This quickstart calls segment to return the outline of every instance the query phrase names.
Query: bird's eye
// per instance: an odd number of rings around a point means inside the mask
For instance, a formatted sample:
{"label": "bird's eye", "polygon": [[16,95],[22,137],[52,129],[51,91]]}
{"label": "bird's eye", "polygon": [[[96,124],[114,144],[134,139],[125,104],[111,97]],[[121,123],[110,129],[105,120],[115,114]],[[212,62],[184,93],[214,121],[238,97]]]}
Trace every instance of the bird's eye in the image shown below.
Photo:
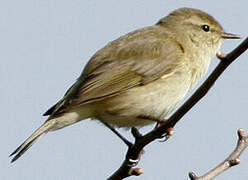
{"label": "bird's eye", "polygon": [[209,32],[210,31],[210,27],[207,25],[203,25],[202,28],[205,32]]}

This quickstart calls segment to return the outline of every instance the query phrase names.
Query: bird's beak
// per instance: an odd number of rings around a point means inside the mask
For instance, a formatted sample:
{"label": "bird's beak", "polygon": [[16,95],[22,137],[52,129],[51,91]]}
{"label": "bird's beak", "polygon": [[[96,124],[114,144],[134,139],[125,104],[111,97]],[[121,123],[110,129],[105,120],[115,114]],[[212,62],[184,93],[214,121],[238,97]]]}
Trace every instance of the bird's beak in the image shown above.
{"label": "bird's beak", "polygon": [[234,34],[223,32],[221,35],[222,38],[225,39],[240,39],[241,37],[235,34]]}

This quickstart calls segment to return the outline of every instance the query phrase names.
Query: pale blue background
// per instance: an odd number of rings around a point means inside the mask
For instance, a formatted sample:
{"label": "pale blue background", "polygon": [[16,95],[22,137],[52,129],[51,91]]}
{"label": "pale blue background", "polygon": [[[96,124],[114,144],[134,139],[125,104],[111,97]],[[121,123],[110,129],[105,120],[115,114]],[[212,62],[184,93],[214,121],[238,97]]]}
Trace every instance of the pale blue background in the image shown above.
{"label": "pale blue background", "polygon": [[[40,125],[46,120],[40,115],[62,97],[65,92],[80,74],[85,64],[93,53],[110,41],[132,30],[153,24],[173,10],[180,7],[195,7],[210,13],[220,21],[227,32],[237,33],[246,37],[248,28],[247,13],[248,3],[244,0],[237,1],[225,0],[192,1],[158,0],[107,0],[103,1],[97,0],[41,0],[10,0],[0,2],[0,82],[1,115],[0,138],[0,180],[88,180],[105,179],[118,168],[122,161],[126,152],[126,146],[107,129],[97,123],[88,120],[54,133],[50,133],[38,142],[21,158],[15,164],[10,164],[9,154]],[[248,52],[245,53],[225,72],[205,98],[192,109],[175,128],[175,135],[166,143],[155,142],[147,147],[138,167],[142,167],[146,171],[142,176],[129,179],[155,180],[164,179],[176,180],[189,179],[187,175],[189,171],[195,171],[199,176],[226,158],[236,144],[236,130],[241,127],[248,131],[247,113],[248,101]],[[226,172],[216,179],[220,180],[248,179],[248,150],[241,156],[241,164]],[[236,40],[229,40],[224,43],[222,50],[227,53],[242,41]],[[219,61],[215,58],[213,62],[212,69]],[[130,132],[120,131],[127,136]]]}

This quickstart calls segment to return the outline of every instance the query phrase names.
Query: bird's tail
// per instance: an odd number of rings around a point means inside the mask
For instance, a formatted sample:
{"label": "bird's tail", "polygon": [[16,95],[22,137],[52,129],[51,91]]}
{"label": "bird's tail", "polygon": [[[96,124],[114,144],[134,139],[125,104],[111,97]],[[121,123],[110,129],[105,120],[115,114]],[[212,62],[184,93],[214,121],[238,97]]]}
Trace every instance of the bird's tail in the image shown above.
{"label": "bird's tail", "polygon": [[46,121],[43,125],[34,132],[30,137],[25,140],[25,142],[20,145],[15,151],[10,154],[10,156],[11,156],[15,155],[11,161],[11,163],[15,161],[27,151],[34,143],[35,142],[41,137],[46,134],[49,130],[54,124],[54,122],[52,121]]}

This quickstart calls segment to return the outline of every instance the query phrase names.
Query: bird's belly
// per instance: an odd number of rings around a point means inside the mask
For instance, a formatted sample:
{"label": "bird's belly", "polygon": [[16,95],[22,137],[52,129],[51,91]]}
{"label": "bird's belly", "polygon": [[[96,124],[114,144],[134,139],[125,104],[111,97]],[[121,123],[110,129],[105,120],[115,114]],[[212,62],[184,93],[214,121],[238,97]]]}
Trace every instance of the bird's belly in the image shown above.
{"label": "bird's belly", "polygon": [[142,126],[148,124],[155,122],[153,121],[138,117],[145,116],[160,119],[162,119],[172,111],[176,108],[176,107],[183,99],[189,90],[190,84],[187,78],[174,77],[172,78],[160,79],[146,85],[141,86],[133,88],[123,93],[111,98],[106,99],[99,103],[97,115],[97,119],[101,120],[106,122],[117,126],[122,127]]}

